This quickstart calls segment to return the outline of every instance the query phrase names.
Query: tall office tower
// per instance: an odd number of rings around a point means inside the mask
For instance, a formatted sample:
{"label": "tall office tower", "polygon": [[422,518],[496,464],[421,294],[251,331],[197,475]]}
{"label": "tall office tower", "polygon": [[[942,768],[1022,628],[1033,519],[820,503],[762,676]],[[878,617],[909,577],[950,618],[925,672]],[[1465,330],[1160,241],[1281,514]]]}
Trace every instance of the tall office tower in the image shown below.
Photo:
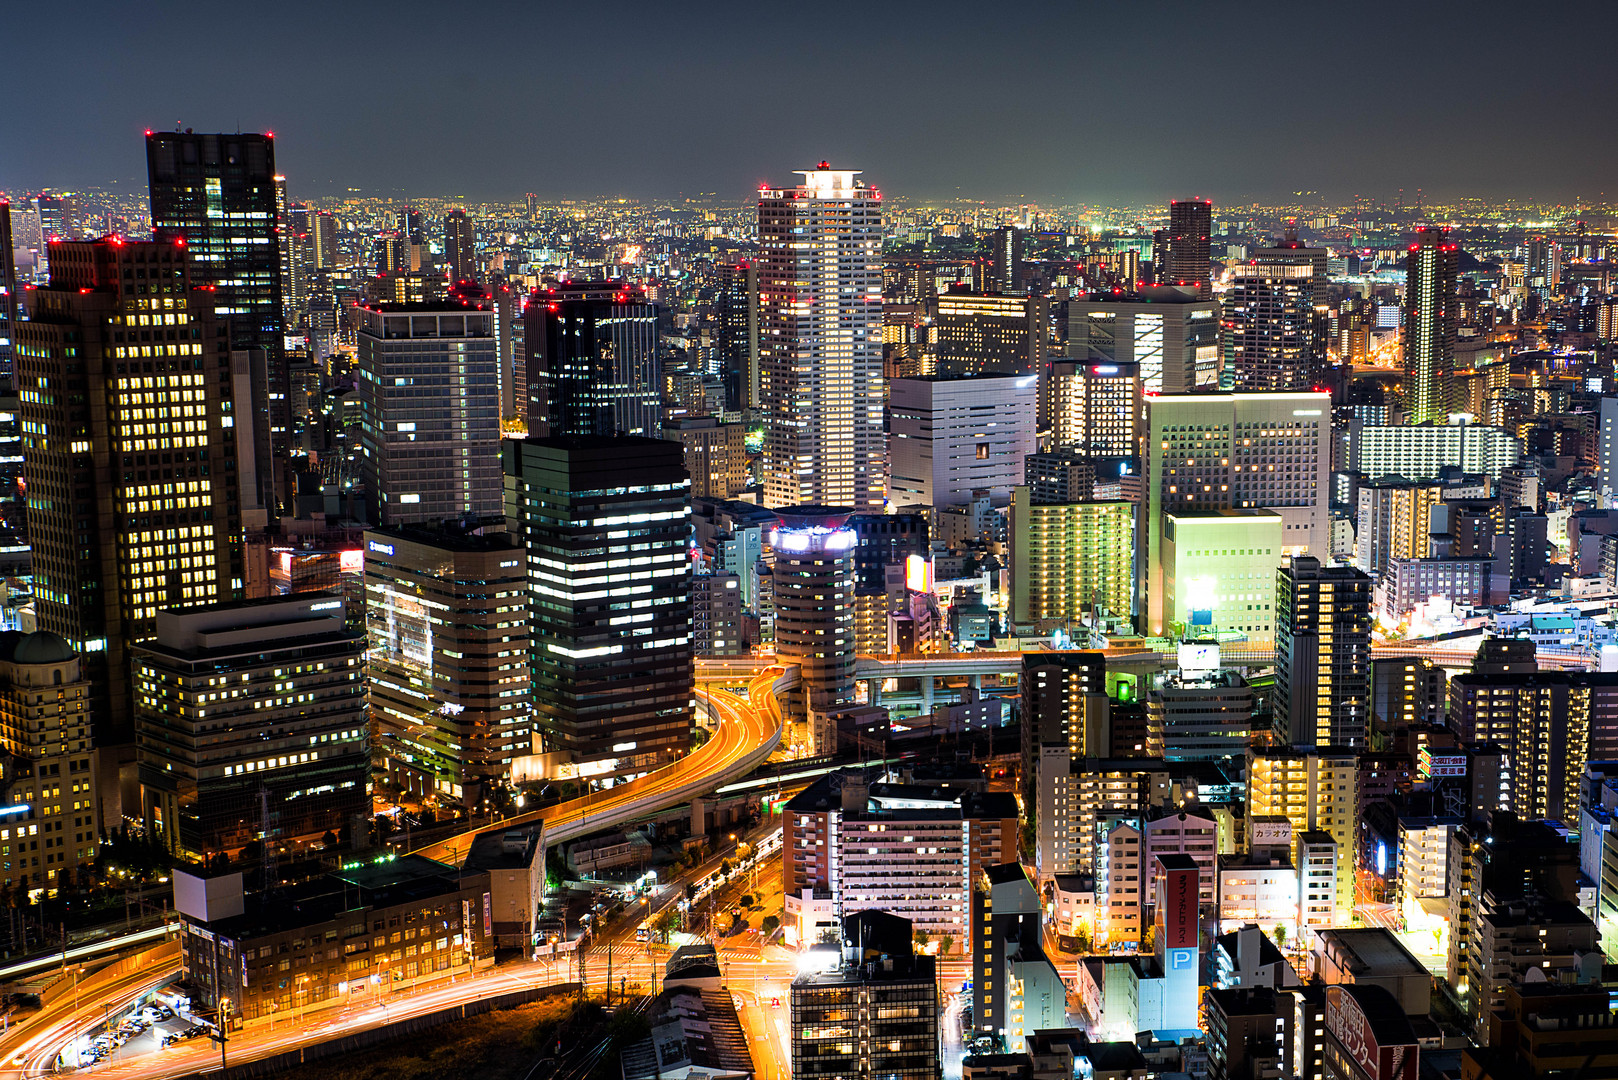
{"label": "tall office tower", "polygon": [[572,759],[581,775],[615,774],[624,779],[672,761],[690,747],[694,703],[691,631],[688,481],[679,444],[662,439],[589,437],[507,440],[502,448],[507,488],[507,515],[525,545],[531,590],[530,665],[538,752]]}
{"label": "tall office tower", "polygon": [[1142,385],[1137,364],[1056,361],[1049,365],[1043,384],[1043,415],[1048,427],[1051,449],[1074,449],[1088,456],[1115,457],[1137,457],[1143,410]]}
{"label": "tall office tower", "polygon": [[1456,338],[1456,300],[1459,246],[1449,239],[1447,229],[1421,228],[1409,248],[1405,301],[1404,396],[1408,424],[1444,423],[1451,412]]}
{"label": "tall office tower", "polygon": [[335,270],[338,266],[338,223],[334,215],[328,211],[320,211],[311,216],[311,233],[313,241],[313,268],[317,270]]}
{"label": "tall office tower", "polygon": [[493,317],[487,297],[416,305],[372,304],[359,308],[358,363],[361,468],[372,522],[389,526],[438,521],[469,515],[480,518],[500,516],[504,508],[499,457],[501,423]]}
{"label": "tall office tower", "polygon": [[1009,295],[973,292],[961,286],[951,286],[948,292],[940,294],[934,299],[933,341],[936,357],[936,372],[939,376],[1039,374],[1045,357],[1047,306],[1043,295]]}
{"label": "tall office tower", "polygon": [[854,703],[855,630],[854,555],[858,535],[848,524],[850,508],[799,506],[779,510],[780,524],[769,533],[775,555],[773,575],[777,656],[801,666],[800,686],[789,694],[788,706],[794,718],[807,722],[808,742],[814,755],[836,751],[836,730],[827,717]]}
{"label": "tall office tower", "polygon": [[602,436],[626,435],[655,438],[660,432],[662,380],[659,353],[658,308],[638,289],[620,282],[599,281],[552,286],[532,294],[526,308],[524,337],[528,431],[534,437]]}
{"label": "tall office tower", "polygon": [[990,276],[996,290],[1000,292],[1009,292],[1022,286],[1023,253],[1023,232],[1015,226],[1006,225],[996,228],[991,236]]}
{"label": "tall office tower", "polygon": [[14,337],[18,314],[18,299],[10,202],[0,197],[0,380],[11,385],[14,377]]}
{"label": "tall office tower", "polygon": [[956,377],[926,377],[889,379],[889,459],[891,500],[896,506],[917,505],[939,508],[968,504],[977,491],[986,490],[999,501],[1023,481],[1024,457],[1037,449],[1036,417],[1038,380],[1036,375]]}
{"label": "tall office tower", "polygon": [[761,400],[766,426],[763,458],[764,502],[772,507],[809,504],[850,506],[858,510],[883,506],[887,485],[882,356],[881,195],[858,180],[856,171],[833,170],[823,161],[818,169],[803,171],[804,183],[793,189],[761,189],[758,200]]}
{"label": "tall office tower", "polygon": [[1012,491],[1008,525],[1013,573],[1011,619],[1019,626],[1088,624],[1095,615],[1127,616],[1134,613],[1137,504],[1125,501],[1091,501],[1061,504],[1034,503],[1030,488],[1021,485]]}
{"label": "tall office tower", "polygon": [[284,237],[285,257],[282,266],[283,280],[282,284],[285,324],[290,330],[299,326],[304,320],[308,304],[313,252],[312,239],[307,231],[299,231],[289,227]]}
{"label": "tall office tower", "polygon": [[759,297],[757,264],[751,261],[719,262],[715,267],[718,284],[714,307],[717,332],[716,350],[724,389],[726,412],[735,412],[759,406]]}
{"label": "tall office tower", "polygon": [[237,848],[256,838],[273,843],[337,832],[370,814],[364,672],[365,636],[346,622],[344,600],[332,594],[313,593],[275,599],[218,604],[159,612],[155,637],[135,649],[133,659],[142,813],[147,829],[175,854],[194,860]]}
{"label": "tall office tower", "polygon": [[277,241],[278,279],[282,304],[282,326],[290,330],[296,326],[296,307],[289,296],[293,279],[291,240],[293,234],[292,205],[288,196],[286,176],[277,174],[272,179],[275,214],[275,228]]}
{"label": "tall office tower", "polygon": [[845,914],[837,952],[827,951],[824,964],[796,976],[790,988],[791,1075],[797,1078],[878,1075],[906,1080],[938,1080],[941,1075],[940,1024],[935,957],[915,954],[911,921],[881,910],[864,910]]}
{"label": "tall office tower", "polygon": [[455,209],[446,214],[444,221],[444,250],[451,282],[475,282],[480,280],[475,251],[475,230],[473,221],[462,209]]}
{"label": "tall office tower", "polygon": [[1133,294],[1097,294],[1075,297],[1069,303],[1069,358],[1077,363],[1121,369],[1133,364],[1144,394],[1185,393],[1218,386],[1220,350],[1219,304],[1210,300],[1199,300],[1190,289],[1158,285]]}
{"label": "tall office tower", "polygon": [[1195,287],[1198,299],[1207,300],[1211,297],[1211,201],[1202,199],[1171,200],[1168,232],[1167,273],[1158,275],[1159,284]]}
{"label": "tall office tower", "polygon": [[1325,393],[1165,395],[1147,398],[1144,474],[1146,509],[1141,611],[1145,633],[1161,634],[1165,625],[1163,540],[1170,515],[1205,514],[1228,510],[1271,509],[1282,516],[1282,555],[1329,551],[1330,395]]}
{"label": "tall office tower", "polygon": [[380,739],[379,764],[398,787],[415,795],[435,794],[474,809],[493,786],[510,778],[512,759],[532,753],[529,664],[529,585],[521,546],[504,531],[480,535],[452,528],[372,529],[365,534],[366,615],[369,628],[368,676],[371,716]]}
{"label": "tall office tower", "polygon": [[683,447],[686,469],[691,479],[693,498],[731,499],[740,494],[750,483],[750,467],[745,445],[746,427],[742,422],[723,422],[710,415],[669,421],[661,429],[662,437],[679,443]]}
{"label": "tall office tower", "polygon": [[1336,877],[1336,923],[1346,924],[1354,904],[1355,877],[1349,853],[1356,852],[1357,756],[1351,749],[1297,748],[1250,749],[1248,753],[1247,792],[1249,843],[1257,820],[1267,816],[1285,817],[1291,825],[1293,866],[1300,866],[1300,839],[1311,830],[1329,834],[1349,864]]}
{"label": "tall office tower", "polygon": [[1548,297],[1556,291],[1559,284],[1562,266],[1562,249],[1560,244],[1542,236],[1529,240],[1527,247],[1527,256],[1525,264],[1525,283],[1527,287],[1542,297]]}
{"label": "tall office tower", "polygon": [[[266,396],[272,460],[260,466],[279,478],[292,444],[290,381],[285,353],[285,324],[281,289],[278,206],[273,139],[269,134],[196,134],[188,132],[151,132],[146,138],[153,235],[158,240],[182,238],[190,254],[192,284],[210,288],[216,309],[228,327],[230,349],[262,348],[265,352],[267,385]],[[284,485],[277,480],[272,490],[281,491]]]}
{"label": "tall office tower", "polygon": [[1305,390],[1317,384],[1324,375],[1324,339],[1316,335],[1316,305],[1326,303],[1326,249],[1304,247],[1289,228],[1287,237],[1270,247],[1251,250],[1247,260],[1231,266],[1232,282],[1223,302],[1226,368],[1234,373],[1234,388],[1239,391]]}
{"label": "tall office tower", "polygon": [[179,241],[138,243],[114,238],[52,245],[50,282],[30,293],[29,319],[17,325],[17,368],[29,503],[36,606],[40,628],[61,634],[82,657],[95,694],[91,705],[99,743],[127,741],[130,729],[128,648],[152,636],[158,610],[189,603],[213,603],[242,596],[240,456],[248,453],[238,440],[225,328],[215,318],[211,294],[192,288],[186,246]]}
{"label": "tall office tower", "polygon": [[39,222],[41,247],[45,250],[48,258],[48,245],[55,241],[75,238],[70,225],[71,211],[71,200],[65,197],[46,196],[42,194],[36,198],[35,204]]}
{"label": "tall office tower", "polygon": [[[88,865],[98,854],[97,839],[101,828],[97,762],[91,731],[90,702],[92,690],[83,673],[79,655],[59,635],[40,631],[27,634],[8,632],[0,636],[0,746],[8,761],[0,782],[7,812],[0,830],[0,843],[9,847],[0,863],[0,884],[26,892],[38,886],[53,886],[64,868]],[[44,841],[22,838],[45,833]]]}
{"label": "tall office tower", "polygon": [[372,265],[375,272],[379,275],[403,273],[409,269],[408,241],[395,231],[378,235],[372,242]]}
{"label": "tall office tower", "polygon": [[1274,706],[1277,726],[1285,726],[1290,744],[1367,749],[1370,714],[1370,627],[1371,582],[1367,574],[1355,567],[1324,566],[1313,556],[1297,556],[1278,569],[1276,589],[1276,665]]}

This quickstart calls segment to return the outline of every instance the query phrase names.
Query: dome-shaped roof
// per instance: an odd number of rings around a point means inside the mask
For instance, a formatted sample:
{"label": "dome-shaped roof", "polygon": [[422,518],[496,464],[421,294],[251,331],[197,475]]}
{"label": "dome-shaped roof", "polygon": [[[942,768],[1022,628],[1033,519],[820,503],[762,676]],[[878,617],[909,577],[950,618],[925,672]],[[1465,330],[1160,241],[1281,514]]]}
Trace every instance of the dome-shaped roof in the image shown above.
{"label": "dome-shaped roof", "polygon": [[57,664],[73,660],[76,654],[70,644],[59,635],[46,631],[37,631],[22,636],[16,643],[12,653],[13,662],[23,664]]}

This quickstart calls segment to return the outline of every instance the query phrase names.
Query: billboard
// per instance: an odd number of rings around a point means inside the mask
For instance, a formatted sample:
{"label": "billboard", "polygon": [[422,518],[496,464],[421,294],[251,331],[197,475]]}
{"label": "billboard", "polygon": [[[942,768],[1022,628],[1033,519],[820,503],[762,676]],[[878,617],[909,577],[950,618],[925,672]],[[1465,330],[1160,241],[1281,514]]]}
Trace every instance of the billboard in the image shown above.
{"label": "billboard", "polygon": [[[1213,672],[1220,667],[1220,653],[1219,644],[1212,642],[1185,642],[1178,645],[1178,668],[1183,671]],[[1208,620],[1211,622],[1211,611]]]}
{"label": "billboard", "polygon": [[1327,1028],[1364,1074],[1372,1080],[1416,1080],[1418,1062],[1418,1049],[1414,1043],[1383,1045],[1378,1041],[1370,1021],[1352,993],[1344,985],[1327,986],[1325,1018]]}
{"label": "billboard", "polygon": [[1162,869],[1160,905],[1162,923],[1160,945],[1164,950],[1198,949],[1199,882],[1200,870],[1193,868]]}
{"label": "billboard", "polygon": [[1465,753],[1439,751],[1435,752],[1427,747],[1422,747],[1418,754],[1418,774],[1425,778],[1466,777],[1468,760]]}

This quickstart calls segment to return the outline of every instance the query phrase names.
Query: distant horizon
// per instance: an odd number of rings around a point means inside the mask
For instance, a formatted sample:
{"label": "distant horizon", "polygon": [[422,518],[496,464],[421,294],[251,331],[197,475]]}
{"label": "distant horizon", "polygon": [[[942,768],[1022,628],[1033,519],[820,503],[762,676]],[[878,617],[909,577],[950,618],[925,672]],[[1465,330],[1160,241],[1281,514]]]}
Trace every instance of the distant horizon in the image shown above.
{"label": "distant horizon", "polygon": [[[1267,210],[1291,208],[1352,209],[1355,200],[1368,200],[1374,212],[1394,208],[1400,195],[1399,188],[1385,194],[1365,193],[1336,197],[1309,191],[1310,201],[1302,201],[1295,192],[1284,197],[1244,195],[1225,197],[1202,192],[1110,198],[1072,198],[1060,201],[1058,196],[1025,194],[1012,198],[975,197],[967,195],[914,195],[875,183],[885,199],[908,206],[941,207],[957,203],[993,211],[1025,206],[1051,211],[1084,207],[1110,211],[1143,210],[1159,207],[1166,213],[1170,199],[1191,197],[1210,198],[1217,218],[1220,208]],[[738,207],[753,203],[759,184],[740,189],[734,199],[710,192],[637,193],[626,190],[604,190],[593,193],[539,192],[529,188],[507,195],[393,188],[357,188],[345,181],[325,181],[326,192],[301,188],[296,174],[288,171],[277,156],[277,169],[285,176],[291,201],[338,199],[407,201],[415,199],[474,204],[519,204],[532,192],[542,203],[585,202],[600,203],[622,198],[637,203],[707,202]],[[1505,206],[1606,210],[1618,214],[1618,201],[1575,200],[1517,195],[1484,196],[1472,191],[1443,194],[1422,193],[1420,208],[1452,208],[1464,201],[1478,201],[1490,206]],[[115,196],[146,195],[146,177],[135,179],[0,186],[0,199],[18,200],[46,193],[96,192]],[[1414,189],[1404,188],[1404,213],[1417,209]],[[284,144],[277,135],[277,155]]]}
{"label": "distant horizon", "polygon": [[10,40],[50,48],[38,92],[0,117],[0,191],[144,184],[144,130],[273,131],[295,197],[342,196],[353,186],[386,198],[440,191],[478,201],[509,201],[533,190],[549,200],[628,197],[651,202],[703,195],[741,202],[762,183],[777,187],[819,159],[863,170],[868,181],[906,202],[1131,206],[1202,193],[1221,205],[1288,205],[1297,192],[1318,191],[1329,207],[1363,196],[1444,204],[1468,198],[1544,205],[1605,204],[1618,172],[1618,140],[1608,138],[1604,88],[1618,83],[1618,52],[1592,44],[1618,38],[1618,4],[1578,0],[1526,10],[1505,0],[1434,0],[1401,6],[1395,19],[1360,18],[1335,7],[1257,0],[1226,7],[1184,0],[1129,6],[1039,0],[1004,14],[954,0],[927,5],[872,4],[846,14],[716,0],[690,6],[637,1],[544,7],[503,0],[467,13],[416,0],[287,1],[273,9],[170,0],[141,5],[89,0],[73,11],[74,25],[94,30],[94,47],[63,49],[62,11],[34,3],[7,14]]}

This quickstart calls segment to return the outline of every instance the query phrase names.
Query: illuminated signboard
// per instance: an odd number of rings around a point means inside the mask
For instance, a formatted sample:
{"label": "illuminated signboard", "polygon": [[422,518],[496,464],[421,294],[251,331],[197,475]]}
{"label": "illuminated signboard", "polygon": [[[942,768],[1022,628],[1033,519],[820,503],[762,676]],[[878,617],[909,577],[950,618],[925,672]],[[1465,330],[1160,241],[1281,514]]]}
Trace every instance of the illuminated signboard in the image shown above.
{"label": "illuminated signboard", "polygon": [[1198,921],[1199,869],[1193,868],[1164,869],[1162,884],[1162,945],[1166,950],[1195,949],[1199,948]]}
{"label": "illuminated signboard", "polygon": [[[1384,1045],[1377,1037],[1370,1021],[1355,996],[1346,987],[1334,985],[1326,988],[1326,1003],[1325,1018],[1327,1028],[1364,1074],[1374,1080],[1413,1080],[1417,1074],[1418,1048],[1414,1043],[1399,1043]],[[1367,987],[1366,991],[1380,991],[1380,987]],[[1397,1000],[1388,994],[1388,999],[1396,1005]]]}
{"label": "illuminated signboard", "polygon": [[1444,752],[1435,753],[1430,748],[1422,747],[1418,754],[1418,774],[1425,778],[1464,777],[1468,774],[1467,757],[1464,753]]}
{"label": "illuminated signboard", "polygon": [[392,557],[395,553],[395,549],[393,545],[381,543],[373,540],[368,542],[367,547],[369,551],[375,552]]}

